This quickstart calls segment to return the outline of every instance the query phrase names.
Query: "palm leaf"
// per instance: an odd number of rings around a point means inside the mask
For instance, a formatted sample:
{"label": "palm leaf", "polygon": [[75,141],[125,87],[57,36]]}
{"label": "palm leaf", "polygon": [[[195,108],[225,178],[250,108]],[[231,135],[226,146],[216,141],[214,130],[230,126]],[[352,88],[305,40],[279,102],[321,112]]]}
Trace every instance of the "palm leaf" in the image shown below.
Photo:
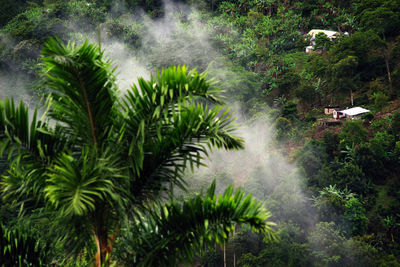
{"label": "palm leaf", "polygon": [[49,115],[51,118],[64,125],[64,131],[72,137],[76,138],[78,143],[87,144],[101,145],[109,133],[112,120],[110,119],[115,111],[113,108],[115,101],[115,78],[109,61],[103,60],[103,54],[97,46],[90,44],[86,42],[78,48],[73,43],[69,43],[66,47],[59,39],[50,39],[46,44],[42,52],[43,56],[44,67],[46,70],[46,84],[51,90],[53,99]]}
{"label": "palm leaf", "polygon": [[46,166],[51,163],[52,159],[68,145],[62,133],[57,129],[52,130],[46,123],[37,119],[37,109],[33,113],[33,117],[30,121],[28,110],[22,102],[17,107],[13,100],[6,99],[0,102],[0,154],[7,152],[8,158],[9,169],[4,175],[2,183],[3,187],[3,198],[10,199],[17,203],[24,204],[28,207],[34,206],[44,200],[41,188],[44,186]]}
{"label": "palm leaf", "polygon": [[122,178],[118,162],[110,156],[98,157],[96,152],[84,148],[80,158],[76,159],[70,154],[63,154],[55,160],[54,164],[48,168],[45,191],[46,197],[54,208],[58,210],[63,217],[78,216],[85,216],[104,205],[114,206],[118,204],[119,198],[116,193],[116,186]]}
{"label": "palm leaf", "polygon": [[261,208],[261,203],[249,195],[245,197],[242,190],[234,191],[232,186],[228,187],[223,194],[217,198],[215,194],[215,181],[209,188],[207,192],[187,200],[180,204],[173,202],[160,207],[157,211],[144,215],[133,225],[133,229],[129,228],[133,233],[130,240],[126,240],[123,244],[130,244],[124,252],[128,254],[125,260],[127,265],[144,266],[175,266],[180,262],[190,262],[193,258],[195,253],[202,251],[204,247],[222,243],[227,240],[236,225],[249,225],[253,231],[259,231],[271,240],[276,238],[271,227],[275,224],[266,220],[271,216]]}
{"label": "palm leaf", "polygon": [[131,191],[136,201],[161,192],[165,185],[169,183],[184,187],[182,176],[183,172],[188,165],[192,167],[202,165],[204,155],[207,155],[207,150],[214,146],[219,148],[238,149],[243,147],[243,140],[233,135],[234,127],[228,111],[222,112],[220,107],[211,108],[194,102],[194,97],[203,98],[215,102],[219,102],[217,95],[218,89],[213,87],[211,82],[206,80],[205,74],[199,74],[195,71],[187,73],[186,67],[182,67],[171,67],[157,73],[156,79],[152,78],[147,82],[142,79],[138,80],[139,88],[135,84],[127,95],[123,105],[125,120],[124,131],[124,136],[127,142],[125,156],[131,162],[133,178],[131,185]]}

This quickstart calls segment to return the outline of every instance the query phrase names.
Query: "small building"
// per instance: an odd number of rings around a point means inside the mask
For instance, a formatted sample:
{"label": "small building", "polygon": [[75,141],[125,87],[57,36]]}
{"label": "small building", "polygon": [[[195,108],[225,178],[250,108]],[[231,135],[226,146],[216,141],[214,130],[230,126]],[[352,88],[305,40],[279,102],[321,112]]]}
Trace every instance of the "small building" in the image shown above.
{"label": "small building", "polygon": [[[320,33],[324,33],[329,39],[331,41],[336,38],[340,35],[340,33],[336,31],[324,30],[316,29],[312,29],[314,30],[309,31],[307,35],[311,37],[309,46],[306,47],[306,53],[309,53],[314,50],[315,42],[315,36]],[[343,34],[346,36],[349,34],[347,32]]]}
{"label": "small building", "polygon": [[343,110],[334,110],[333,113],[333,118],[337,119],[344,118],[353,119],[357,118],[363,114],[370,112],[370,110],[362,108],[363,107],[356,107],[352,108]]}
{"label": "small building", "polygon": [[340,109],[339,106],[325,106],[324,111],[325,114],[332,114],[335,110],[339,110]]}

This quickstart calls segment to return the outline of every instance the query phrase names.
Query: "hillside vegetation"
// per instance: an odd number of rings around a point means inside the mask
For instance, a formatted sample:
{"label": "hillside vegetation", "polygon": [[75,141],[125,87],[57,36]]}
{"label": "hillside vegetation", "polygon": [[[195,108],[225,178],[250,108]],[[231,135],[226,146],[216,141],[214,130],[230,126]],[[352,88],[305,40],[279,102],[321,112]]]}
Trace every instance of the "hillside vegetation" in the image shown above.
{"label": "hillside vegetation", "polygon": [[[125,156],[131,165],[127,175],[139,189],[130,189],[134,199],[116,201],[114,194],[124,195],[124,183],[98,199],[96,205],[108,207],[107,217],[117,216],[105,237],[112,239],[113,251],[106,263],[124,266],[190,263],[208,266],[400,266],[400,92],[400,0],[305,0],[301,1],[281,0],[222,1],[188,0],[177,1],[141,0],[45,0],[41,1],[3,0],[0,9],[0,98],[15,96],[29,106],[45,106],[44,100],[54,88],[48,85],[49,57],[60,55],[44,49],[49,39],[76,43],[78,47],[88,41],[97,45],[112,62],[103,61],[108,71],[117,66],[111,87],[120,89],[111,98],[122,111],[104,125],[104,141],[97,149],[124,151],[114,160],[104,154],[102,159],[122,161]],[[20,171],[15,164],[24,162],[23,168],[37,171],[18,149],[9,147],[8,132],[0,124],[1,146],[2,195],[0,211],[0,254],[23,261],[23,265],[89,266],[94,263],[95,246],[81,243],[79,252],[55,232],[43,234],[51,223],[41,216],[49,197],[28,199],[28,194],[9,183],[11,177]],[[203,197],[223,206],[224,197],[214,198],[212,193],[221,194],[231,183],[256,198],[252,202],[260,213],[254,214],[255,221],[233,216],[226,229],[215,226],[215,236],[208,233],[208,219],[199,222],[199,235],[208,234],[192,246],[180,246],[178,241],[171,251],[161,236],[147,235],[144,229],[157,232],[163,219],[174,212],[201,206]],[[170,99],[170,108],[203,116],[204,121],[188,120],[186,133],[173,122],[179,119],[174,112],[151,110],[143,127],[138,121],[122,122],[131,115],[128,110],[156,103],[163,106],[169,95],[161,89],[156,93],[165,94],[158,103],[155,95],[142,103],[135,101],[147,90],[144,81],[152,81],[161,75],[156,71],[173,65],[196,70],[187,74],[204,79],[206,91],[187,93],[193,108],[186,106],[186,98]],[[69,159],[91,157],[73,133],[77,128],[68,128],[68,119],[51,111],[49,124],[40,128],[43,135],[61,136],[58,151],[66,152],[63,164]],[[158,180],[145,194],[138,179],[150,180],[152,169],[161,164],[166,147],[176,145],[185,156],[162,170],[168,178]],[[332,123],[332,114],[323,114],[326,106],[336,106],[339,110],[359,106],[371,111],[355,119],[342,119]],[[236,152],[214,152],[206,162],[209,168],[187,169],[186,160],[194,166],[204,162],[200,155],[209,146],[240,149],[244,143],[246,149]],[[240,124],[237,131],[230,119],[217,108],[223,103],[232,109]],[[196,135],[205,122],[216,129],[227,127],[230,136],[210,131]],[[151,241],[156,243],[165,262],[151,261],[152,250]],[[129,95],[131,102],[114,100],[125,94],[134,82],[139,92]],[[312,29],[336,31],[337,35],[332,40],[326,34],[306,35]],[[189,133],[194,134],[193,144],[175,141]],[[6,100],[0,106],[6,126],[8,117]],[[154,209],[150,222],[142,221],[146,209]],[[81,64],[78,49],[72,49],[63,56],[75,56]],[[261,217],[269,231],[257,232]],[[9,197],[10,187],[26,199]],[[65,92],[54,96],[55,102],[64,100]],[[234,190],[228,187],[224,201],[228,201]],[[56,170],[50,167],[40,173],[43,177]],[[174,240],[191,240],[188,236],[174,236]],[[60,129],[53,127],[54,120],[61,120]],[[214,124],[213,117],[222,119],[221,126]],[[95,229],[97,224],[88,220],[86,225]],[[215,93],[214,86],[223,89],[223,94]],[[152,193],[161,198],[153,203]],[[41,144],[35,144],[41,157]],[[130,211],[128,206],[144,208]],[[114,168],[129,168],[118,163]],[[306,53],[306,47],[312,45],[311,52]],[[11,259],[5,266],[14,266]],[[15,143],[25,142],[14,138]],[[173,173],[169,167],[179,170]],[[94,210],[89,216],[97,216]]]}

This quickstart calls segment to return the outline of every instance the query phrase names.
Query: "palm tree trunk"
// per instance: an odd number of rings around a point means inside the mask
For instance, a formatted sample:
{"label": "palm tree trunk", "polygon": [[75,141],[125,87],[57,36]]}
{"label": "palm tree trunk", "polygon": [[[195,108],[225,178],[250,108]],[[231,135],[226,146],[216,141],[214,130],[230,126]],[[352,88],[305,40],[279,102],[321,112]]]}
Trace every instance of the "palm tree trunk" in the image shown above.
{"label": "palm tree trunk", "polygon": [[101,265],[101,249],[99,239],[97,234],[95,232],[94,236],[96,244],[97,251],[96,254],[95,261],[96,259],[95,266],[97,267],[101,267],[102,263]]}
{"label": "palm tree trunk", "polygon": [[[94,231],[94,236],[96,244],[97,249],[96,256],[96,267],[107,266],[109,262],[109,258],[111,254],[112,249],[112,245],[107,241],[109,240],[107,224],[106,225],[107,219],[107,213],[101,212],[96,212],[94,216],[95,220]],[[111,238],[113,244],[115,239],[114,234]]]}
{"label": "palm tree trunk", "polygon": [[97,250],[96,255],[96,267],[108,266],[110,255],[111,257],[112,247],[110,243],[109,245],[107,231],[104,231],[104,227],[102,232],[102,230],[98,231],[94,234],[94,236],[96,243]]}
{"label": "palm tree trunk", "polygon": [[109,256],[109,250],[107,242],[107,234],[101,233],[103,232],[99,229],[97,229],[96,234],[95,232],[94,236],[96,243],[97,250],[96,255],[96,267],[102,267],[107,261],[107,255]]}

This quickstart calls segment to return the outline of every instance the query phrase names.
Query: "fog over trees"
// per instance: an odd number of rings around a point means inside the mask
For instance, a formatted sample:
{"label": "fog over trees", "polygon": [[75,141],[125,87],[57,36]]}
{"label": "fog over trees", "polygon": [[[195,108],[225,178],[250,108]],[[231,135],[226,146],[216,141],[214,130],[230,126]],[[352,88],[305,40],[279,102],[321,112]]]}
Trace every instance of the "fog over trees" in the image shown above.
{"label": "fog over trees", "polygon": [[400,256],[400,107],[400,0],[310,1],[270,0],[258,1],[153,0],[149,1],[127,0],[2,0],[0,11],[0,266],[272,266],[400,266]]}

